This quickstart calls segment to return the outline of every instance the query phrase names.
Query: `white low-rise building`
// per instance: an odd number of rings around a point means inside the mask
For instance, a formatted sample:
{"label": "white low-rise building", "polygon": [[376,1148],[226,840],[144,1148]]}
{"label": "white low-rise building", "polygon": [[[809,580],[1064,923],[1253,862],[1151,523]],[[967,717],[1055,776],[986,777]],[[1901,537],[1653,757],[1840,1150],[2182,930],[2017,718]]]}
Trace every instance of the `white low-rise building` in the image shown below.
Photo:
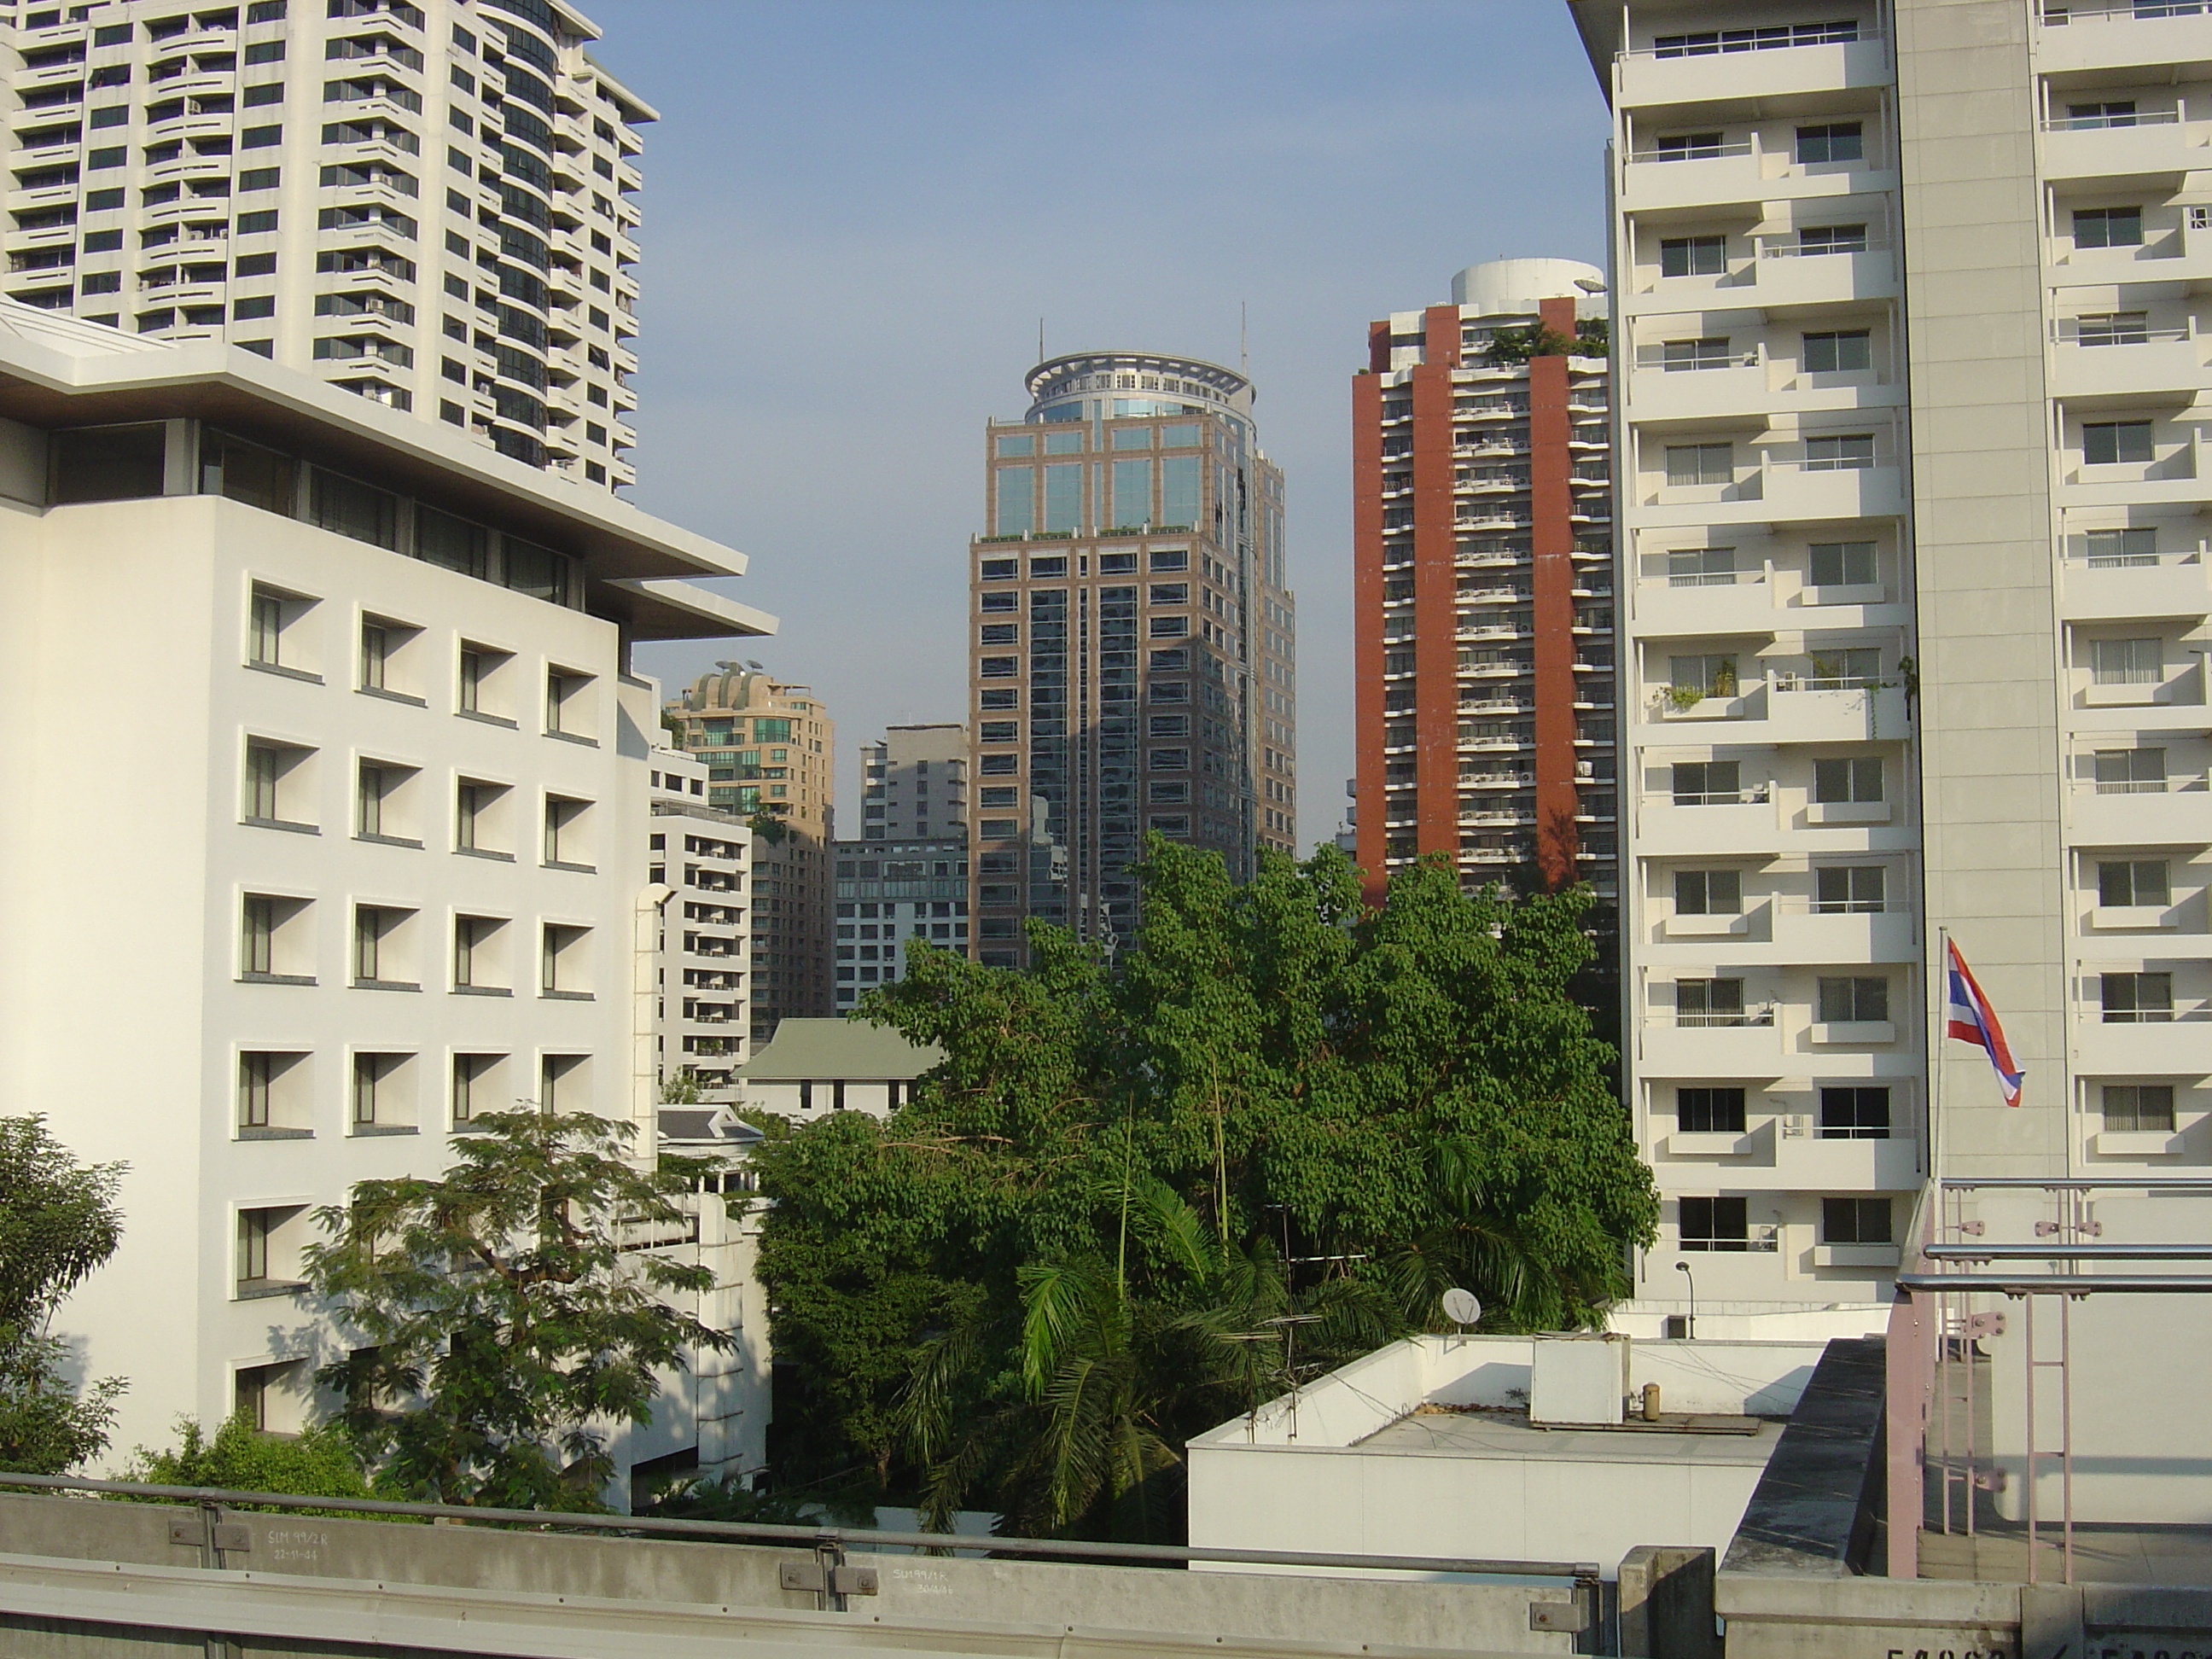
{"label": "white low-rise building", "polygon": [[944,1060],[944,1051],[934,1045],[914,1043],[894,1029],[846,1019],[786,1018],[775,1036],[740,1070],[738,1102],[805,1121],[834,1110],[860,1110],[884,1117],[912,1098],[916,1079]]}
{"label": "white low-rise building", "polygon": [[[629,672],[635,641],[769,632],[773,620],[679,580],[743,572],[742,556],[610,497],[488,452],[459,431],[409,417],[221,343],[158,345],[70,319],[0,302],[0,1102],[40,1113],[78,1158],[126,1160],[122,1249],[60,1311],[55,1325],[87,1375],[128,1378],[113,1447],[166,1443],[179,1414],[212,1423],[246,1404],[271,1428],[297,1425],[316,1409],[310,1374],[345,1342],[298,1284],[314,1212],[364,1178],[436,1172],[474,1115],[526,1102],[631,1121],[650,1156],[655,1100],[645,834],[659,688]],[[87,740],[88,709],[125,709]]]}

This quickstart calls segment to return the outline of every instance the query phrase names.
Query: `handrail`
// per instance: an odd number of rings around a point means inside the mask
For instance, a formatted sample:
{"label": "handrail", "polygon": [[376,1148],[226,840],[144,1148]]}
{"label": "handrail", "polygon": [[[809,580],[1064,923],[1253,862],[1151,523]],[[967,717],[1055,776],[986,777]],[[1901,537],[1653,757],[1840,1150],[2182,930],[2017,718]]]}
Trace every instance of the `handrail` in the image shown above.
{"label": "handrail", "polygon": [[870,1546],[1140,1562],[1207,1562],[1596,1580],[1598,1564],[1255,1550],[905,1532],[799,1524],[724,1522],[580,1512],[519,1510],[254,1492],[0,1472],[0,1486],[180,1499],[197,1504],[258,1505],[621,1532],[660,1533],[688,1537],[817,1545],[836,1544],[866,1550]]}
{"label": "handrail", "polygon": [[2151,1176],[2142,1177],[2015,1176],[1965,1177],[1942,1176],[1937,1182],[1945,1190],[1962,1191],[1983,1188],[2063,1191],[2106,1189],[2122,1190],[2202,1191],[2212,1194],[2212,1178]]}
{"label": "handrail", "polygon": [[2168,1261],[2212,1261],[2212,1244],[2140,1243],[2072,1243],[2045,1242],[2041,1243],[1931,1243],[1919,1246],[1919,1254],[1934,1261],[1990,1261],[2052,1260]]}
{"label": "handrail", "polygon": [[1897,1286],[1911,1291],[1993,1291],[2014,1297],[2037,1294],[2085,1295],[2100,1292],[2134,1293],[2212,1292],[2212,1275],[2157,1275],[1912,1273],[1900,1273],[1894,1277]]}

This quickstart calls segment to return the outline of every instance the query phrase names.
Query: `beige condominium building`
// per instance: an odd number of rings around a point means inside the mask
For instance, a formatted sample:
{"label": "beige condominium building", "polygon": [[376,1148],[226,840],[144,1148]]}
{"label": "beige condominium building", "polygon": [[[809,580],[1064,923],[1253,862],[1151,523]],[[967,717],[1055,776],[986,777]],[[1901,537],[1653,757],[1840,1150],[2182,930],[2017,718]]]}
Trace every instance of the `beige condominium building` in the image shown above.
{"label": "beige condominium building", "polygon": [[908,840],[965,836],[968,828],[969,732],[959,724],[890,726],[883,738],[860,746],[863,786],[861,837],[865,840]]}
{"label": "beige condominium building", "polygon": [[1285,562],[1282,474],[1259,449],[1249,379],[1205,361],[1139,352],[1097,350],[1048,358],[1026,375],[1030,406],[1021,421],[990,422],[985,433],[988,531],[970,544],[975,954],[988,965],[1022,966],[1028,954],[1022,923],[1033,916],[1110,947],[1133,940],[1139,918],[1133,864],[1148,832],[1218,853],[1237,878],[1249,877],[1260,850],[1296,848],[1295,619]]}
{"label": "beige condominium building", "polygon": [[663,719],[681,747],[699,754],[708,764],[708,803],[753,822],[750,910],[750,1040],[756,1047],[772,1037],[776,1023],[788,1014],[822,1018],[830,1012],[830,903],[834,724],[808,686],[776,682],[763,672],[737,662],[721,662],[667,705]]}
{"label": "beige condominium building", "polygon": [[747,963],[752,832],[746,817],[706,801],[710,769],[701,755],[656,747],[649,758],[650,820],[647,830],[647,893],[658,910],[654,980],[657,1079],[664,1087],[686,1079],[699,1090],[726,1088],[747,1054],[750,1018]]}
{"label": "beige condominium building", "polygon": [[[1614,108],[1613,166],[1626,733],[1622,784],[1628,1074],[1638,1134],[1664,1194],[1660,1243],[1640,1261],[1638,1311],[1680,1316],[1694,1281],[1700,1317],[1772,1314],[1838,1327],[1876,1323],[1912,1197],[1926,1176],[2181,1175],[2212,1162],[2212,933],[2208,933],[2207,535],[2208,294],[2212,294],[2212,17],[2194,3],[2036,6],[2017,0],[1765,5],[1575,3],[1572,9]],[[1936,956],[1947,932],[1977,972],[2027,1074],[2022,1104],[2008,1109],[1977,1050],[1932,1041]]]}
{"label": "beige condominium building", "polygon": [[392,408],[460,428],[502,454],[593,489],[631,483],[640,137],[655,113],[587,56],[598,27],[560,0],[81,0],[0,7],[0,70],[7,79],[7,296],[156,341],[227,341]]}

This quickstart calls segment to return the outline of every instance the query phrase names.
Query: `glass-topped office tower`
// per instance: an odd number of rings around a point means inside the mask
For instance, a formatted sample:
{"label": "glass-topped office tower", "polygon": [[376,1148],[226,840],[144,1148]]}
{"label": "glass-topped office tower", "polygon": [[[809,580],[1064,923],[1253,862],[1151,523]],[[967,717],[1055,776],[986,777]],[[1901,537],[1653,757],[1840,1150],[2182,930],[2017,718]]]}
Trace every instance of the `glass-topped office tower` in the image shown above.
{"label": "glass-topped office tower", "polygon": [[1130,942],[1138,920],[1131,865],[1148,830],[1219,854],[1240,879],[1254,870],[1257,849],[1295,850],[1294,613],[1284,562],[1282,476],[1258,448],[1251,383],[1241,374],[1203,361],[1136,352],[1088,352],[1046,359],[1027,374],[1030,406],[1021,421],[990,422],[987,431],[987,531],[970,545],[975,951],[988,965],[1024,965],[1024,918],[1036,915],[1110,945]]}

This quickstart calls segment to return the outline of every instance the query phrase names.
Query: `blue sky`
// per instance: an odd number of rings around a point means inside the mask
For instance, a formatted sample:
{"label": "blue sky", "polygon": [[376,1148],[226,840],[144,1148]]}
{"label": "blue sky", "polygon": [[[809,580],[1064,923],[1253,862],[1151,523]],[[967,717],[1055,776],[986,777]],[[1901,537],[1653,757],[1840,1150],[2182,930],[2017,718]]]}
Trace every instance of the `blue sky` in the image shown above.
{"label": "blue sky", "polygon": [[855,800],[855,746],[889,723],[963,718],[966,538],[980,527],[982,421],[1018,416],[1042,315],[1048,352],[1111,345],[1189,353],[1235,364],[1243,306],[1262,444],[1286,474],[1291,584],[1298,591],[1302,834],[1310,843],[1334,830],[1352,767],[1348,391],[1370,318],[1446,299],[1455,270],[1500,254],[1602,259],[1604,110],[1594,79],[1558,0],[586,0],[606,34],[595,53],[664,115],[647,133],[638,502],[747,551],[752,572],[731,591],[783,619],[775,639],[647,650],[640,665],[672,685],[726,652],[815,685],[839,724],[839,800]]}

